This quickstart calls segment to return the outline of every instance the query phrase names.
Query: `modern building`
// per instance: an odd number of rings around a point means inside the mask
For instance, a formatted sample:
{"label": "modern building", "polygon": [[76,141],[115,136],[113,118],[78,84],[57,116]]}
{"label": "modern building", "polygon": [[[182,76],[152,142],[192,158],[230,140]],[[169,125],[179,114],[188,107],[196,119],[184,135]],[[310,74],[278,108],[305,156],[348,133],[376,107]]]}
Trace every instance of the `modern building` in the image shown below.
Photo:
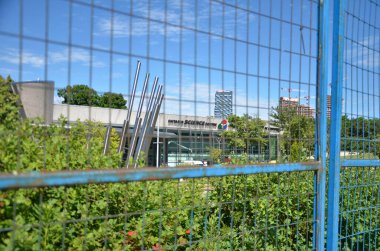
{"label": "modern building", "polygon": [[232,110],[232,91],[220,90],[215,92],[215,103],[214,116],[217,118],[226,118],[233,113]]}
{"label": "modern building", "polygon": [[331,95],[328,95],[327,98],[327,116],[330,120],[331,114]]}
{"label": "modern building", "polygon": [[302,115],[310,118],[314,118],[315,116],[315,109],[314,109],[309,106],[300,104],[298,98],[280,97],[279,104],[280,109],[291,108],[297,109],[296,110],[298,115]]}
{"label": "modern building", "polygon": [[[148,165],[155,166],[157,157],[157,130],[159,127],[159,163],[170,166],[174,166],[191,161],[211,161],[209,154],[209,149],[213,147],[222,149],[228,152],[228,147],[225,141],[221,140],[218,136],[222,130],[218,125],[222,123],[222,119],[213,117],[193,116],[170,114],[165,114],[161,113],[158,118],[156,126],[152,135],[148,135],[153,139],[147,154],[148,158]],[[121,134],[122,128],[124,121],[127,116],[127,110],[63,104],[54,104],[54,82],[43,82],[23,82],[14,84],[16,91],[19,93],[26,117],[30,118],[34,118],[38,117],[44,119],[46,124],[55,123],[63,116],[71,123],[82,121],[90,120],[99,122],[105,125],[109,125],[116,129],[117,132]],[[254,156],[262,155],[260,159],[276,159],[277,155],[277,136],[279,133],[278,128],[276,128],[268,124],[264,127],[271,139],[271,148],[265,153],[259,152],[253,145],[249,155]],[[131,133],[134,128],[136,113],[132,111],[131,121],[129,132]]]}

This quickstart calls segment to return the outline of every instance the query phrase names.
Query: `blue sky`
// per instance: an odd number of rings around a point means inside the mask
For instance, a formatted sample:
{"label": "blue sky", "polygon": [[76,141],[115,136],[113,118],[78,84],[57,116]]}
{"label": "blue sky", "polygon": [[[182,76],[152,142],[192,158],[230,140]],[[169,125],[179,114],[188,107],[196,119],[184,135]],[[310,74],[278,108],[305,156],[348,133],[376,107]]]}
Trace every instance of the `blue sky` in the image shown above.
{"label": "blue sky", "polygon": [[[247,113],[267,119],[270,108],[277,105],[280,96],[299,98],[302,104],[315,105],[317,40],[317,3],[309,0],[235,1],[199,0],[195,1],[168,0],[166,4],[159,0],[119,0],[109,1],[94,1],[94,9],[90,6],[91,0],[76,0],[71,2],[64,0],[23,0],[22,55],[22,71],[20,75],[20,1],[0,0],[0,30],[1,42],[0,70],[2,75],[10,74],[16,81],[41,80],[46,79],[55,81],[56,88],[61,88],[69,84],[86,84],[101,92],[111,91],[128,95],[137,60],[142,62],[140,90],[145,72],[151,72],[151,85],[155,76],[160,77],[160,83],[164,83],[166,99],[161,112],[193,115],[212,116],[215,91],[221,89],[232,90],[234,94],[234,111],[238,114]],[[359,39],[371,45],[377,43],[378,32],[373,35],[369,32]],[[350,46],[352,55],[364,67],[367,61],[363,51],[360,60],[355,46]],[[375,100],[364,109],[377,106]],[[378,85],[374,85],[372,92],[379,93]],[[369,63],[377,69],[378,61]],[[368,9],[362,15],[368,15]]]}

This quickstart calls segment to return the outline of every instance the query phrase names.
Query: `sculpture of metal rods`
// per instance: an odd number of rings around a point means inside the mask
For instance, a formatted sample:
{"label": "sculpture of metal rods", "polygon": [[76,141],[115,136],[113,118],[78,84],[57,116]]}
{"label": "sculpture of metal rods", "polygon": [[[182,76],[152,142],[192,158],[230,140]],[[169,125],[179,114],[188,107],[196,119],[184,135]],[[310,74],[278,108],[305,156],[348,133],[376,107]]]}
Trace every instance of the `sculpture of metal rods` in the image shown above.
{"label": "sculpture of metal rods", "polygon": [[[141,63],[138,60],[131,96],[128,102],[128,111],[126,119],[124,120],[120,142],[118,149],[118,153],[123,152],[127,156],[126,161],[126,167],[128,168],[131,162],[136,169],[137,165],[137,161],[140,157],[142,151],[147,152],[150,146],[161,105],[164,97],[162,84],[157,86],[158,81],[158,77],[155,77],[150,96],[149,97],[147,105],[147,109],[145,112],[144,118],[142,118],[142,111],[145,98],[150,75],[147,72],[145,79],[141,96],[136,114],[135,121],[132,133],[130,134],[128,129],[130,124],[132,112],[138,81]],[[109,137],[109,133],[107,133],[105,137]],[[105,153],[106,151],[106,147],[109,147],[105,144]],[[128,148],[125,147],[128,141]],[[105,139],[106,143],[110,141]]]}

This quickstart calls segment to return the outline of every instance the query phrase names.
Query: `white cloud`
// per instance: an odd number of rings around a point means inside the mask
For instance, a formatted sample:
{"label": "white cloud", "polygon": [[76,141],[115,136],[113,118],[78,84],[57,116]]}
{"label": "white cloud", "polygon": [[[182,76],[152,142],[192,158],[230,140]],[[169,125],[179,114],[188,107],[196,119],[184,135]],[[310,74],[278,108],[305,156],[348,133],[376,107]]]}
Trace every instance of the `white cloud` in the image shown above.
{"label": "white cloud", "polygon": [[363,68],[367,68],[371,69],[376,68],[380,66],[380,61],[379,52],[375,50],[380,41],[380,37],[371,35],[366,37],[361,40],[357,41],[357,43],[351,43],[351,47],[346,49],[345,55],[346,57],[346,61]]}
{"label": "white cloud", "polygon": [[60,97],[56,94],[54,96],[54,104],[61,104],[64,99]]}
{"label": "white cloud", "polygon": [[[69,59],[71,62],[80,63],[81,63],[87,66],[90,65],[90,61],[91,59],[89,51],[86,50],[73,48],[70,57],[69,56],[68,48],[62,51],[49,52],[49,57],[52,63],[57,63],[68,62]],[[95,67],[106,67],[105,63],[99,60],[95,59],[94,55],[92,61],[92,66]]]}
{"label": "white cloud", "polygon": [[16,64],[16,65],[20,64],[20,62],[24,64],[30,65],[37,68],[42,68],[40,67],[44,66],[45,62],[44,56],[40,55],[30,52],[24,50],[21,56],[21,61],[20,61],[20,52],[13,48],[11,48],[6,50],[3,56],[0,56],[0,61],[11,64]]}
{"label": "white cloud", "polygon": [[[114,37],[144,36],[148,35],[148,24],[146,19],[138,18],[133,18],[132,29],[130,29],[130,22],[128,18],[120,15],[116,15],[113,20],[106,18],[99,18],[98,24],[98,28],[100,32],[94,34],[99,35],[106,35],[108,36],[112,33]],[[152,21],[149,25],[149,33],[152,35],[165,35],[165,31],[169,39],[175,35],[178,35],[180,31],[180,27],[170,26],[166,26],[166,31],[164,24]],[[174,20],[174,15],[172,17]]]}
{"label": "white cloud", "polygon": [[[49,52],[48,57],[48,63],[54,63],[52,64],[68,62],[68,60],[74,63],[81,63],[84,65],[90,65],[90,55],[88,51],[81,49],[72,48],[70,59],[69,57],[68,49],[57,51]],[[22,54],[22,65],[29,65],[36,68],[42,68],[45,64],[45,60],[44,51],[40,54],[24,50]],[[8,48],[5,52],[3,56],[0,56],[0,61],[11,64],[19,65],[21,61],[20,60],[20,54],[18,50],[14,48]],[[93,61],[92,66],[95,67],[106,67],[105,63],[93,57]]]}
{"label": "white cloud", "polygon": [[[222,18],[224,18],[224,30],[225,36],[234,36],[234,31],[236,27],[239,36],[243,36],[239,27],[247,24],[247,16],[235,12],[235,9],[229,8],[222,11],[222,4],[213,4],[213,10],[210,17],[208,8],[204,8],[199,2],[197,16],[195,13],[194,6],[189,2],[177,0],[172,0],[168,1],[166,10],[165,5],[161,0],[156,1],[151,1],[149,12],[146,3],[137,1],[134,5],[133,12],[134,16],[118,15],[114,15],[113,18],[109,17],[98,17],[97,28],[99,31],[94,33],[97,35],[104,35],[109,36],[112,32],[115,37],[144,36],[148,35],[148,17],[158,21],[150,21],[149,26],[149,31],[151,35],[166,35],[168,39],[177,41],[181,30],[183,35],[191,34],[189,29],[183,29],[179,26],[194,28],[196,23],[198,24],[198,29],[202,29],[208,32],[208,27],[209,19],[212,18],[212,32],[222,34]],[[130,21],[133,28],[130,29]],[[212,39],[219,39],[213,36]],[[235,15],[236,13],[236,23],[235,20]]]}

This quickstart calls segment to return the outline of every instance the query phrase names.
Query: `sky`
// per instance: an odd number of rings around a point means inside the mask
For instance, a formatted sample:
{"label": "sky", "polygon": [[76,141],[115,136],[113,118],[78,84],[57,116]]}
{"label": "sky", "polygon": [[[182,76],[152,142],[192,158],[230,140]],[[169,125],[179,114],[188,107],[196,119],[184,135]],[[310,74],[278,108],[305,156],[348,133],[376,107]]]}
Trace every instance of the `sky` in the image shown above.
{"label": "sky", "polygon": [[[110,91],[124,94],[128,100],[138,59],[142,64],[140,75],[138,93],[141,89],[145,73],[150,72],[150,87],[154,76],[159,76],[159,83],[164,84],[165,100],[161,112],[197,116],[212,116],[214,112],[214,99],[216,90],[233,90],[234,113],[241,115],[245,113],[268,120],[272,107],[276,107],[280,96],[299,98],[301,104],[315,106],[316,100],[318,1],[300,0],[236,1],[202,0],[141,0],[137,1],[125,0],[104,1],[92,0],[23,0],[14,1],[0,0],[0,60],[0,75],[10,75],[15,81],[53,80],[56,88],[85,83],[101,93]],[[347,42],[346,58],[347,64],[345,76],[347,86],[358,85],[354,92],[346,91],[344,106],[347,112],[375,116],[379,114],[379,96],[369,97],[371,93],[379,94],[378,76],[379,68],[379,30],[364,24],[348,15],[348,27],[355,27],[346,31],[348,38],[356,33],[355,43]],[[378,28],[380,22],[375,16],[379,8],[372,4],[351,3],[347,8],[348,12],[358,12],[358,16]],[[368,95],[358,95],[367,83]],[[367,71],[358,71],[348,65],[354,65]],[[358,78],[369,78],[366,82],[359,82]],[[332,15],[330,15],[330,32],[332,32]],[[59,98],[55,96],[55,103],[61,102]]]}

